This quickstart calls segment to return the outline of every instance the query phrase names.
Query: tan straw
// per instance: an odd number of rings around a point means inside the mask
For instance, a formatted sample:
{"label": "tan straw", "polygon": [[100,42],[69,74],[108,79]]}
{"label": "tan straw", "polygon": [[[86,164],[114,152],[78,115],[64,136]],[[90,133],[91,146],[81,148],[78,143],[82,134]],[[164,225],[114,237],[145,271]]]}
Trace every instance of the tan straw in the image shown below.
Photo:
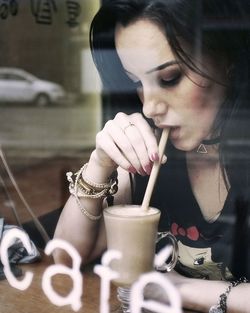
{"label": "tan straw", "polygon": [[149,207],[149,205],[152,194],[161,165],[162,158],[164,154],[165,149],[168,138],[169,132],[169,128],[164,128],[166,129],[163,129],[159,144],[159,161],[155,161],[153,165],[153,166],[149,179],[145,193],[142,204],[142,209],[147,210]]}

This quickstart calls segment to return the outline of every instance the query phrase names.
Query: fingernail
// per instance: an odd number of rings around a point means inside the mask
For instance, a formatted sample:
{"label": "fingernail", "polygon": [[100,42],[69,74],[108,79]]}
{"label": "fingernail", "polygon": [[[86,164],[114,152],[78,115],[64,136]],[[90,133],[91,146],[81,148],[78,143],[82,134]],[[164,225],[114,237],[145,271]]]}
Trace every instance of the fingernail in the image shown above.
{"label": "fingernail", "polygon": [[158,153],[153,153],[151,156],[151,160],[154,161],[159,161],[159,157]]}
{"label": "fingernail", "polygon": [[150,164],[149,164],[144,167],[144,171],[149,175],[150,175],[152,169],[152,165]]}
{"label": "fingernail", "polygon": [[138,173],[142,176],[146,176],[146,173],[141,167],[138,171]]}
{"label": "fingernail", "polygon": [[130,172],[134,174],[138,171],[132,166],[130,166],[128,170]]}
{"label": "fingernail", "polygon": [[161,164],[165,164],[167,161],[167,156],[165,155],[163,155],[161,162]]}

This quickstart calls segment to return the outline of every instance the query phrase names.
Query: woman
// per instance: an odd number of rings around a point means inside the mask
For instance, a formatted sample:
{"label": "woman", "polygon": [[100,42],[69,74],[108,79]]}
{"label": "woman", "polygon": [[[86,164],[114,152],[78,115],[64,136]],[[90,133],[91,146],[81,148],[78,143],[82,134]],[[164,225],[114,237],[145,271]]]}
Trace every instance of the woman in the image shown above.
{"label": "woman", "polygon": [[[133,104],[136,112],[131,114],[119,113],[97,134],[95,150],[91,154],[88,164],[78,174],[83,194],[78,197],[71,196],[65,206],[56,229],[55,236],[69,241],[77,248],[85,262],[89,262],[102,254],[106,247],[105,236],[102,217],[103,197],[114,194],[116,181],[111,175],[118,168],[118,191],[114,196],[114,203],[141,203],[153,162],[159,158],[157,145],[158,131],[166,128],[170,129],[169,141],[166,149],[167,161],[162,167],[152,199],[151,205],[162,209],[160,228],[164,230],[170,229],[177,239],[179,248],[179,257],[175,270],[167,275],[180,291],[184,307],[206,312],[214,305],[218,309],[210,312],[246,312],[250,304],[249,296],[250,288],[244,277],[250,278],[250,270],[248,264],[249,248],[248,228],[250,152],[249,147],[250,132],[249,128],[250,94],[249,75],[250,45],[249,29],[250,1],[219,0],[116,0],[107,2],[100,8],[91,25],[91,46],[94,60],[103,82],[104,92],[121,95],[119,105]],[[58,250],[54,257],[57,262],[70,262],[62,252]],[[86,196],[87,186],[95,196]]]}

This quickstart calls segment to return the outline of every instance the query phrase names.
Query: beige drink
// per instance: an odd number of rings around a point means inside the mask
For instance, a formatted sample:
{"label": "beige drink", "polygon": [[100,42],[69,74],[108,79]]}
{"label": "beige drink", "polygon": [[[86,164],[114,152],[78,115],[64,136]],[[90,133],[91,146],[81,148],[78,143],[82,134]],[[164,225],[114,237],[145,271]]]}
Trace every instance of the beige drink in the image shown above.
{"label": "beige drink", "polygon": [[108,249],[112,249],[120,251],[122,254],[122,259],[111,261],[111,268],[116,271],[119,272],[120,276],[114,283],[119,286],[130,286],[143,273],[153,270],[153,264],[155,252],[155,243],[156,241],[158,224],[160,216],[160,211],[155,208],[150,208],[146,211],[139,206],[128,205],[126,206],[116,206],[110,207],[104,210],[104,216],[107,238]]}

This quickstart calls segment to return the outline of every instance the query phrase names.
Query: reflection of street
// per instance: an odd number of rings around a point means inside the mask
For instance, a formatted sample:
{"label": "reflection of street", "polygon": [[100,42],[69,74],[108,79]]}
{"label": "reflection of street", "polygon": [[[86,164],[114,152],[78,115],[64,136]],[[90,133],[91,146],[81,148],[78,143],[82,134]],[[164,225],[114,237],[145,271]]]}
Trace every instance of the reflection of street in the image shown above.
{"label": "reflection of street", "polygon": [[59,104],[66,103],[67,98],[67,94],[61,85],[55,83],[51,81],[43,80],[24,70],[19,68],[7,67],[0,67],[0,97],[1,103],[33,103],[39,106],[44,106],[54,104]]}
{"label": "reflection of street", "polygon": [[[20,189],[24,197],[36,216],[41,216],[63,206],[68,196],[68,185],[65,173],[68,171],[76,171],[87,161],[95,141],[95,135],[99,128],[100,120],[100,107],[92,101],[72,106],[54,106],[41,108],[29,105],[24,106],[16,105],[8,105],[0,106],[0,142],[2,145],[5,156]],[[2,160],[1,161],[0,171],[4,178],[11,200],[7,199],[3,188],[0,188],[0,215],[5,217],[9,223],[16,223],[11,207],[13,202],[17,209],[20,220],[24,222],[31,220],[31,217],[17,193],[4,168]]]}
{"label": "reflection of street", "polygon": [[84,104],[71,107],[64,107],[56,106],[43,108],[28,106],[6,106],[0,107],[0,141],[5,151],[12,155],[15,154],[37,157],[74,154],[75,151],[85,149],[93,146],[95,139],[95,135],[99,128],[101,118],[99,105],[88,104]]}

